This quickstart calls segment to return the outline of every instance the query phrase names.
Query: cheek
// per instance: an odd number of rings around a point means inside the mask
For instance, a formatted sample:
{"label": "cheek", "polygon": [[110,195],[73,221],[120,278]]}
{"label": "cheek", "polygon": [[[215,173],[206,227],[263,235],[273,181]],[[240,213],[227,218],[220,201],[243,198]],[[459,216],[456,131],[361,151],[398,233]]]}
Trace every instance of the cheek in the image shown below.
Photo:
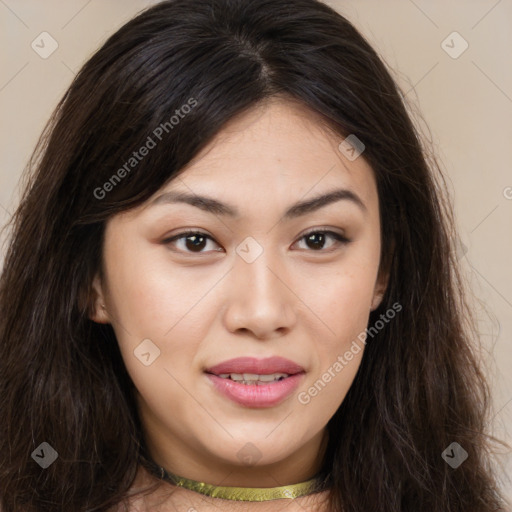
{"label": "cheek", "polygon": [[311,332],[311,338],[322,341],[314,344],[314,365],[308,378],[297,397],[299,403],[306,408],[304,412],[313,420],[315,425],[323,425],[332,417],[343,401],[352,384],[361,362],[365,347],[363,335],[367,326],[371,293],[373,289],[372,279],[362,279],[358,273],[341,273],[330,281],[330,292],[324,296],[322,304],[318,304],[323,323],[328,326],[328,330],[322,329],[328,335],[322,336]]}
{"label": "cheek", "polygon": [[[351,386],[361,362],[365,347],[363,335],[367,327],[378,267],[378,246],[373,247],[350,254],[337,271],[331,271],[325,276],[316,276],[318,286],[315,293],[308,295],[314,301],[310,309],[317,311],[326,329],[321,330],[327,334],[321,337],[322,343],[315,343],[315,364],[312,372],[298,397],[300,403],[315,410],[316,421],[325,421],[333,415],[342,402]],[[312,339],[318,339],[318,334],[311,333]]]}
{"label": "cheek", "polygon": [[[166,370],[182,382],[190,378],[190,368],[202,341],[207,335],[215,304],[208,292],[214,290],[219,277],[212,270],[195,268],[183,269],[172,268],[165,252],[162,248],[139,249],[135,244],[130,248],[126,243],[109,261],[107,267],[109,282],[110,304],[113,309],[112,322],[127,369],[140,392],[147,399],[158,389],[168,389],[176,384]],[[143,340],[152,340],[148,350],[159,355],[147,368],[136,356]],[[158,401],[162,396],[153,398]]]}
{"label": "cheek", "polygon": [[315,282],[310,282],[309,287],[315,291],[306,293],[312,303],[312,309],[320,313],[320,317],[326,325],[330,334],[328,338],[332,342],[327,346],[338,348],[366,328],[375,287],[375,283],[378,267],[378,258],[368,253],[361,254],[354,252],[335,269],[331,269],[322,276],[317,275]]}
{"label": "cheek", "polygon": [[[329,371],[336,374],[336,378],[330,379],[327,374],[323,380],[335,383],[329,388],[347,389],[357,370],[364,347],[361,335],[365,330],[369,319],[371,298],[373,289],[373,281],[367,277],[363,277],[356,272],[345,273],[341,272],[330,280],[330,292],[325,294],[322,298],[322,302],[316,306],[321,313],[321,319],[327,327],[327,335],[322,338],[322,343],[315,344],[317,364],[315,371],[315,379]],[[336,363],[348,353],[342,368]]]}
{"label": "cheek", "polygon": [[114,252],[107,268],[109,278],[108,285],[112,306],[116,308],[113,312],[113,322],[120,324],[136,338],[153,336],[162,338],[171,333],[188,311],[192,310],[207,290],[204,289],[213,278],[202,280],[199,275],[197,280],[190,281],[190,272],[184,271],[170,265],[164,248],[156,246],[152,247],[140,242],[139,244],[125,244]]}

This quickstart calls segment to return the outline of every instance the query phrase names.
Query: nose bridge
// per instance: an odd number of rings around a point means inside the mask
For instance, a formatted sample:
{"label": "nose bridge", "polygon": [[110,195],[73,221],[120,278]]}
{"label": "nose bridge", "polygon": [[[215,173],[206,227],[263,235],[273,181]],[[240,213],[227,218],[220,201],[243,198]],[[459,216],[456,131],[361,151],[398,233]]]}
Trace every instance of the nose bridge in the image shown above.
{"label": "nose bridge", "polygon": [[285,264],[280,260],[276,251],[269,247],[264,247],[263,243],[256,241],[253,237],[249,237],[236,248],[237,253],[232,272],[232,290],[228,316],[229,328],[234,329],[244,328],[251,330],[259,336],[264,336],[277,329],[285,327],[290,327],[294,320],[293,307],[294,294],[286,286]]}
{"label": "nose bridge", "polygon": [[274,251],[267,241],[264,248],[263,242],[259,242],[252,237],[247,237],[244,241],[239,244],[236,250],[238,256],[235,260],[235,266],[236,280],[241,286],[245,285],[249,294],[256,298],[262,298],[267,301],[271,301],[281,295],[283,284],[277,276],[282,272],[283,265],[279,260],[275,250]]}

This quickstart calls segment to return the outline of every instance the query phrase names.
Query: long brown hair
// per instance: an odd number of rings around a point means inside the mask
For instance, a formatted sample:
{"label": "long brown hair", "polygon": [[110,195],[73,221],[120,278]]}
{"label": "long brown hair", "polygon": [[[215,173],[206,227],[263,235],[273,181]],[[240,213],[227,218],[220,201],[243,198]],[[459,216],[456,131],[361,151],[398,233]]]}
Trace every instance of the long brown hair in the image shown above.
{"label": "long brown hair", "polygon": [[[484,432],[491,398],[473,346],[475,333],[452,246],[453,219],[439,166],[429,159],[395,82],[377,53],[345,18],[317,0],[169,0],[148,9],[119,29],[85,64],[58,105],[39,142],[27,169],[26,190],[11,223],[12,232],[0,284],[0,505],[4,511],[103,511],[122,502],[144,460],[142,432],[134,401],[134,387],[124,365],[112,327],[90,321],[92,279],[101,266],[104,226],[110,217],[141,204],[176,175],[232,117],[277,94],[293,99],[320,113],[341,138],[352,133],[366,145],[364,155],[376,174],[380,205],[383,267],[390,270],[389,286],[381,306],[370,315],[371,325],[398,300],[403,311],[368,341],[358,373],[342,405],[328,424],[329,442],[322,472],[330,488],[330,511],[431,512],[465,511],[490,512],[503,506],[491,464],[489,438]],[[162,142],[124,173],[118,171],[161,125]],[[44,441],[56,450],[58,459],[43,470],[30,456]],[[455,441],[469,454],[455,470],[440,455]],[[175,112],[192,99],[197,103],[185,116]]]}

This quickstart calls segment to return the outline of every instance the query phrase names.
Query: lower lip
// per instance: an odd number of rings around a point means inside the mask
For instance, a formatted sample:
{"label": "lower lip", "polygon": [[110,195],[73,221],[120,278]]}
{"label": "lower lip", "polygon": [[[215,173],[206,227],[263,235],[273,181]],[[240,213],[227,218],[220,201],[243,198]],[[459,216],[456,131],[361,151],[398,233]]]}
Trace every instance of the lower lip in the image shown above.
{"label": "lower lip", "polygon": [[304,374],[305,373],[298,373],[285,378],[279,381],[275,381],[271,383],[262,385],[252,384],[246,385],[232,380],[228,378],[222,378],[212,374],[207,374],[208,377],[219,392],[236,403],[249,407],[259,407],[259,408],[275,406],[287,398],[298,386]]}

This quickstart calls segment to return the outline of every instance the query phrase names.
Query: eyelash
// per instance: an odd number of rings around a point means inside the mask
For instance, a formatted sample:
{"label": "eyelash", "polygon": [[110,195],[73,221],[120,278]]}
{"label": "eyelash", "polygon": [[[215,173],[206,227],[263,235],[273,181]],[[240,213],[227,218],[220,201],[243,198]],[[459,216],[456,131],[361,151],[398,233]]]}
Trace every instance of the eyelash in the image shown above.
{"label": "eyelash", "polygon": [[[315,229],[303,234],[298,240],[299,241],[313,234],[321,234],[328,235],[343,245],[350,243],[350,240],[344,236],[336,232],[328,230]],[[163,244],[168,245],[175,241],[186,238],[191,235],[199,235],[212,241],[217,243],[211,236],[203,232],[191,229],[182,232],[162,241]],[[179,252],[183,252],[186,254],[192,254],[194,255],[205,254],[209,251],[200,251],[196,252],[179,250]],[[332,252],[333,248],[329,249],[321,249],[315,250],[311,249],[307,252],[315,252],[319,253]]]}

